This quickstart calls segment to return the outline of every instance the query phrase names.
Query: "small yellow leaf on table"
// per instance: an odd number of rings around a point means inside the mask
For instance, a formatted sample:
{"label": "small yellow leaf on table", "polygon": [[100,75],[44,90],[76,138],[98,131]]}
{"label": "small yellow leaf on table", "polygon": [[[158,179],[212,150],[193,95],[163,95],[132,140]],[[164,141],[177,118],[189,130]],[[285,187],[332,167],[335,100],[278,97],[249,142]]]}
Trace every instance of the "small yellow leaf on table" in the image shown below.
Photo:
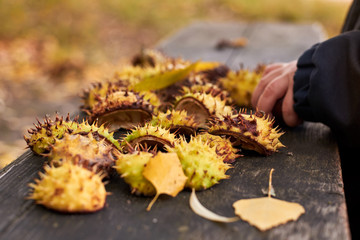
{"label": "small yellow leaf on table", "polygon": [[236,201],[233,205],[235,209],[235,214],[239,216],[243,220],[248,222],[252,225],[258,228],[259,230],[264,231],[285,223],[292,220],[297,220],[305,211],[304,207],[297,203],[289,202],[277,199],[271,198],[271,181],[273,169],[272,168],[270,174],[268,196],[259,198],[248,199],[244,199]]}
{"label": "small yellow leaf on table", "polygon": [[187,179],[183,171],[182,166],[178,157],[176,153],[164,153],[160,152],[149,160],[143,171],[143,175],[146,179],[152,183],[156,190],[156,195],[149,205],[147,209],[149,211],[154,203],[157,199],[160,194],[166,194],[175,197],[179,192],[183,190]]}
{"label": "small yellow leaf on table", "polygon": [[299,216],[305,212],[305,209],[299,204],[271,198],[272,197],[263,197],[261,198],[247,199],[243,199],[236,202],[232,205],[235,209],[235,213],[243,220],[248,222],[262,231],[265,231],[278,225],[283,224],[291,220],[297,220]]}

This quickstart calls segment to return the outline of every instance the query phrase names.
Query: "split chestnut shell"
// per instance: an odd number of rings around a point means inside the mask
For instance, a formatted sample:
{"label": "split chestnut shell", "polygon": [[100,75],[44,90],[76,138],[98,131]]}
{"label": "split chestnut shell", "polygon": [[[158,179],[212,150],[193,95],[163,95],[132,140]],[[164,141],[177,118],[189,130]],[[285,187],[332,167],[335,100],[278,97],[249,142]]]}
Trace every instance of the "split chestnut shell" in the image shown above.
{"label": "split chestnut shell", "polygon": [[174,110],[168,110],[165,112],[159,112],[156,116],[155,114],[150,122],[153,126],[159,126],[166,129],[169,129],[170,132],[175,134],[176,135],[183,135],[187,137],[192,136],[190,135],[195,135],[197,130],[199,126],[198,125],[195,121],[194,116],[190,115],[189,116],[185,110],[180,111]]}
{"label": "split chestnut shell", "polygon": [[208,132],[215,135],[225,136],[231,140],[234,146],[239,146],[244,149],[255,151],[263,155],[270,155],[275,152],[280,148],[284,146],[279,139],[283,132],[280,132],[278,128],[273,128],[274,120],[267,116],[259,112],[252,114],[248,114],[239,112],[238,114],[230,116],[226,116],[222,119],[214,118],[210,121]]}
{"label": "split chestnut shell", "polygon": [[108,131],[115,131],[122,128],[125,129],[129,129],[135,127],[133,126],[142,125],[146,122],[151,119],[154,111],[154,106],[144,99],[144,96],[132,91],[123,90],[108,94],[105,98],[103,98],[88,112],[92,121],[98,120],[99,124],[103,124],[110,129]]}
{"label": "split chestnut shell", "polygon": [[113,133],[110,133],[103,125],[98,127],[96,123],[90,125],[87,121],[79,122],[77,116],[74,120],[70,120],[69,113],[66,118],[60,117],[57,114],[54,121],[49,117],[45,117],[44,122],[38,121],[38,124],[34,124],[36,128],[29,129],[28,132],[31,136],[24,136],[25,142],[26,140],[28,146],[34,153],[39,154],[45,154],[49,152],[51,145],[55,143],[55,140],[62,139],[65,134],[80,135],[86,135],[90,133],[98,140],[104,139],[115,147],[120,150],[120,145],[118,141],[114,138]]}
{"label": "split chestnut shell", "polygon": [[175,105],[174,109],[179,111],[184,110],[190,115],[194,116],[195,120],[200,127],[206,127],[206,124],[210,117],[215,117],[222,118],[222,115],[227,115],[231,114],[233,110],[231,106],[228,106],[226,101],[219,95],[214,96],[211,92],[207,93],[208,92],[194,92],[188,89],[189,88],[184,88],[184,94],[176,98]]}
{"label": "split chestnut shell", "polygon": [[169,129],[164,128],[159,126],[152,126],[149,122],[142,127],[140,126],[135,128],[123,139],[121,143],[125,151],[129,151],[131,148],[136,149],[138,145],[146,149],[149,148],[151,149],[164,150],[166,146],[173,147],[177,140],[174,133],[170,133]]}

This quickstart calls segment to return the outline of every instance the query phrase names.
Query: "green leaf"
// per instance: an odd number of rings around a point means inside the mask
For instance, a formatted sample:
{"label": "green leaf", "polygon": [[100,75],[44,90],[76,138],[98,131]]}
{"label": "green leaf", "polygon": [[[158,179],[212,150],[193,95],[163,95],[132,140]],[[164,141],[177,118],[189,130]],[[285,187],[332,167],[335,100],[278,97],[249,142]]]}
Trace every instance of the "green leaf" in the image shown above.
{"label": "green leaf", "polygon": [[144,78],[141,82],[137,83],[133,88],[134,91],[147,91],[160,89],[165,88],[173,84],[186,78],[190,73],[196,69],[198,63],[196,62],[195,62],[186,67],[187,68],[173,70],[163,73],[148,77]]}

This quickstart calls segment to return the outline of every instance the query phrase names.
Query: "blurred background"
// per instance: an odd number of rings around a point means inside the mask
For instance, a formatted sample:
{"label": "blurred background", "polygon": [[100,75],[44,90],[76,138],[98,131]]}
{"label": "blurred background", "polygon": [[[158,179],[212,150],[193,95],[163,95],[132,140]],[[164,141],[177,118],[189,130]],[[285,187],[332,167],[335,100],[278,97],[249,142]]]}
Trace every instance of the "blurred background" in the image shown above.
{"label": "blurred background", "polygon": [[0,0],[0,169],[23,153],[26,147],[23,136],[36,120],[37,117],[41,122],[46,113],[52,115],[57,111],[62,115],[76,112],[80,107],[79,93],[92,82],[110,77],[117,68],[128,62],[130,58],[142,48],[150,48],[160,41],[195,20],[228,21],[262,21],[304,23],[318,22],[323,26],[329,38],[339,33],[352,0],[184,0],[180,1],[166,0],[61,0]]}

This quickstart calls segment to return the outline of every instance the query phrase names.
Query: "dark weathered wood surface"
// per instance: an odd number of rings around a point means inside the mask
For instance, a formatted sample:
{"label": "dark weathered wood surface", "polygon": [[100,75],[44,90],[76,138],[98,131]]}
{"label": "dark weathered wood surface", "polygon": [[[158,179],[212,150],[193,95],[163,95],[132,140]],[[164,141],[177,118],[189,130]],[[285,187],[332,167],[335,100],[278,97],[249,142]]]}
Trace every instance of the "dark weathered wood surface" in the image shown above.
{"label": "dark weathered wood surface", "polygon": [[[263,196],[263,190],[267,189],[269,170],[274,167],[273,184],[277,198],[302,204],[307,212],[297,220],[262,233],[244,221],[225,224],[208,221],[194,214],[188,206],[190,191],[183,191],[175,198],[161,195],[150,212],[145,211],[152,198],[137,197],[130,194],[129,188],[115,172],[106,187],[112,194],[107,197],[106,207],[101,211],[90,214],[62,214],[49,210],[26,199],[29,191],[28,183],[38,176],[37,172],[42,170],[45,159],[35,155],[28,151],[0,172],[0,239],[146,239],[302,239],[350,239],[346,211],[339,157],[336,144],[329,129],[322,124],[306,123],[294,129],[284,129],[285,133],[280,140],[288,147],[269,157],[263,157],[255,154],[238,159],[228,173],[231,177],[210,189],[197,193],[199,200],[208,208],[222,215],[234,217],[233,203],[239,199]],[[195,27],[191,26],[160,46],[168,52],[176,53],[176,46],[188,56],[205,56],[206,50],[196,51],[196,39],[190,39],[185,35]],[[224,52],[211,52],[219,57],[209,54],[209,58],[203,60],[223,60],[231,63],[240,58],[231,49],[229,55],[223,57]],[[212,25],[204,24],[204,32],[208,41],[213,43],[213,34],[208,34],[207,27],[212,28]],[[223,35],[232,34],[236,30],[230,30],[237,24],[230,24],[229,31],[223,30]],[[176,45],[171,44],[179,39],[183,39]],[[256,55],[250,62],[257,62]],[[187,43],[192,50],[186,50]],[[245,26],[239,23],[239,29]],[[200,29],[196,23],[197,29],[196,34]],[[260,44],[259,48],[267,48]],[[233,61],[228,61],[230,55]],[[306,36],[306,40],[312,36]]]}
{"label": "dark weathered wood surface", "polygon": [[[240,22],[229,23],[197,22],[169,37],[160,42],[157,48],[163,51],[170,56],[175,57],[182,57],[189,60],[195,61],[199,60],[208,61],[218,61],[227,64],[231,69],[239,69],[241,64],[251,69],[255,67],[259,63],[285,62],[295,60],[307,49],[317,42],[324,40],[325,36],[320,24],[299,24],[273,23],[262,22],[246,23],[238,23]],[[230,40],[245,36],[249,43],[243,48],[232,49],[228,48],[219,51],[215,47],[220,40],[225,39]]]}
{"label": "dark weathered wood surface", "polygon": [[193,213],[188,205],[190,191],[183,191],[175,198],[161,196],[149,213],[145,210],[152,198],[137,197],[130,194],[128,186],[114,173],[106,189],[113,194],[108,196],[105,209],[93,214],[62,214],[46,209],[30,200],[25,199],[29,191],[28,183],[32,182],[42,168],[45,159],[34,155],[28,151],[13,163],[0,172],[0,198],[1,204],[0,239],[140,239],[298,239],[349,239],[343,188],[340,170],[340,164],[335,144],[328,128],[320,124],[306,124],[293,130],[287,130],[281,141],[288,147],[269,157],[253,155],[239,159],[228,172],[231,178],[223,181],[209,190],[198,192],[198,198],[209,209],[226,216],[234,216],[232,205],[237,199],[260,197],[267,188],[269,171],[274,167],[273,184],[277,198],[302,204],[307,211],[298,220],[262,233],[244,221],[226,224],[215,223],[201,218]]}

